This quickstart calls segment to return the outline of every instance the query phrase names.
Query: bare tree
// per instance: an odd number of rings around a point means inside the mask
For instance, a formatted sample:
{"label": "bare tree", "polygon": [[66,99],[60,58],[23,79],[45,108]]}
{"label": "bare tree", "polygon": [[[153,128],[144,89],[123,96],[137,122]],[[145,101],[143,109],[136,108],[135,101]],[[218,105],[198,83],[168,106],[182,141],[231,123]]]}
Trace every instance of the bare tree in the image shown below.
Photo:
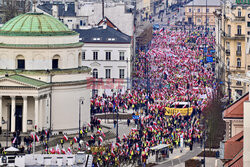
{"label": "bare tree", "polygon": [[30,0],[2,0],[2,4],[1,8],[3,15],[3,22],[6,22],[19,14],[28,12],[29,10],[30,12],[30,7],[31,3]]}

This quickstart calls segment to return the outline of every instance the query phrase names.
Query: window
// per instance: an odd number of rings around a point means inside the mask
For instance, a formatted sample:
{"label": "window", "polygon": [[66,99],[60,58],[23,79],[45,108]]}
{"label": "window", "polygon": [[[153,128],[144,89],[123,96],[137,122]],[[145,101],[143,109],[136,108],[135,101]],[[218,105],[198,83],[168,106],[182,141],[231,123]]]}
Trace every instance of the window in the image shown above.
{"label": "window", "polygon": [[236,81],[236,85],[239,86],[241,86],[241,81]]}
{"label": "window", "polygon": [[98,41],[102,39],[100,38],[93,38],[94,41]]}
{"label": "window", "polygon": [[53,59],[52,62],[52,69],[58,69],[58,59]]}
{"label": "window", "polygon": [[85,51],[82,51],[82,60],[85,60]]}
{"label": "window", "polygon": [[239,99],[242,95],[242,90],[240,90],[236,89],[235,91],[236,95],[236,99]]}
{"label": "window", "polygon": [[120,60],[124,60],[125,59],[124,54],[126,53],[122,52],[119,52],[119,58]]}
{"label": "window", "polygon": [[248,70],[250,70],[250,65],[248,65]]}
{"label": "window", "polygon": [[206,23],[209,23],[209,18],[207,18],[206,21]]}
{"label": "window", "polygon": [[247,26],[250,27],[250,22],[247,22]]}
{"label": "window", "polygon": [[200,9],[198,7],[198,13],[200,13]]}
{"label": "window", "polygon": [[209,13],[209,9],[207,7],[206,12]]}
{"label": "window", "polygon": [[119,72],[119,78],[122,79],[124,78],[124,69],[120,69]]}
{"label": "window", "polygon": [[18,59],[17,62],[18,66],[17,64],[17,69],[25,69],[25,60],[23,59]]}
{"label": "window", "polygon": [[237,27],[237,35],[241,35],[241,26],[239,24]]}
{"label": "window", "polygon": [[230,66],[230,59],[228,58],[226,60],[228,70]]}
{"label": "window", "polygon": [[58,69],[59,67],[59,62],[60,56],[59,55],[55,55],[52,60],[52,69]]}
{"label": "window", "polygon": [[20,55],[19,54],[16,58],[16,62],[17,64],[16,65],[17,69],[25,69],[25,61],[24,56]]}
{"label": "window", "polygon": [[98,53],[99,52],[95,51],[93,53],[93,60],[98,60]]}
{"label": "window", "polygon": [[72,22],[72,20],[68,20],[68,22]]}
{"label": "window", "polygon": [[231,25],[228,25],[228,35],[231,36]]}
{"label": "window", "polygon": [[241,59],[239,58],[237,58],[237,68],[240,68],[241,66]]}
{"label": "window", "polygon": [[237,52],[241,52],[241,42],[237,42]]}
{"label": "window", "polygon": [[197,22],[200,23],[201,21],[200,17],[199,19],[198,17]]}
{"label": "window", "polygon": [[226,42],[226,49],[229,50],[230,50],[230,42]]}
{"label": "window", "polygon": [[241,17],[241,9],[238,9],[238,17]]}
{"label": "window", "polygon": [[81,19],[80,21],[80,26],[82,26],[83,25],[83,21]]}
{"label": "window", "polygon": [[106,52],[106,60],[109,60],[107,61],[111,60],[111,52],[107,51],[109,52]]}
{"label": "window", "polygon": [[192,10],[193,9],[189,8],[189,12],[192,12]]}
{"label": "window", "polygon": [[97,69],[93,69],[93,78],[98,78],[98,70]]}
{"label": "window", "polygon": [[106,78],[111,78],[111,69],[106,69]]}

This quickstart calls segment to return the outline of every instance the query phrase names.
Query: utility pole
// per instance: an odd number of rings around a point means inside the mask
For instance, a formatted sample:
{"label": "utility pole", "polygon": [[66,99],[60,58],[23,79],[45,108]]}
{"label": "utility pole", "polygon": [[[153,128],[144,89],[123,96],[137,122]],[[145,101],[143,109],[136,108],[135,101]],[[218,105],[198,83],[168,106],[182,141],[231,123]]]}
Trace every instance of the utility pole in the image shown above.
{"label": "utility pole", "polygon": [[104,0],[102,0],[102,16],[103,20],[105,16],[104,13]]}

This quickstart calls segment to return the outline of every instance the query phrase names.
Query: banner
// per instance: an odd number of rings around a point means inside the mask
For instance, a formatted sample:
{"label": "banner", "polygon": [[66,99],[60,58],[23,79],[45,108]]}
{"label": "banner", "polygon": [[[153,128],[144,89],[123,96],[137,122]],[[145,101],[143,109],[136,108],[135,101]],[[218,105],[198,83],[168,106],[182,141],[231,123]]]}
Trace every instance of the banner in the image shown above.
{"label": "banner", "polygon": [[165,107],[166,113],[165,111],[165,115],[169,116],[174,115],[175,115],[180,112],[181,115],[184,116],[189,115],[189,117],[192,113],[193,112],[193,108],[173,108]]}

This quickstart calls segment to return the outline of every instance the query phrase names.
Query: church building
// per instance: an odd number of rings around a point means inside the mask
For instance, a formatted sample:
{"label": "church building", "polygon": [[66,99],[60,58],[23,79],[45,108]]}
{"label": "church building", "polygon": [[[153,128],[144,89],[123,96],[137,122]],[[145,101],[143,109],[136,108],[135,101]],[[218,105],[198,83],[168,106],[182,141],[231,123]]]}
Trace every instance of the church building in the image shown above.
{"label": "church building", "polygon": [[28,132],[33,130],[40,131],[43,129],[50,129],[55,133],[70,133],[77,132],[79,125],[87,124],[90,120],[90,97],[91,91],[88,87],[88,79],[91,75],[91,68],[82,65],[82,49],[83,43],[79,41],[79,34],[67,28],[63,23],[51,16],[40,13],[33,12],[20,15],[10,20],[0,28],[0,119],[1,117],[0,126],[3,130],[7,129],[12,132],[19,130],[22,132]]}

